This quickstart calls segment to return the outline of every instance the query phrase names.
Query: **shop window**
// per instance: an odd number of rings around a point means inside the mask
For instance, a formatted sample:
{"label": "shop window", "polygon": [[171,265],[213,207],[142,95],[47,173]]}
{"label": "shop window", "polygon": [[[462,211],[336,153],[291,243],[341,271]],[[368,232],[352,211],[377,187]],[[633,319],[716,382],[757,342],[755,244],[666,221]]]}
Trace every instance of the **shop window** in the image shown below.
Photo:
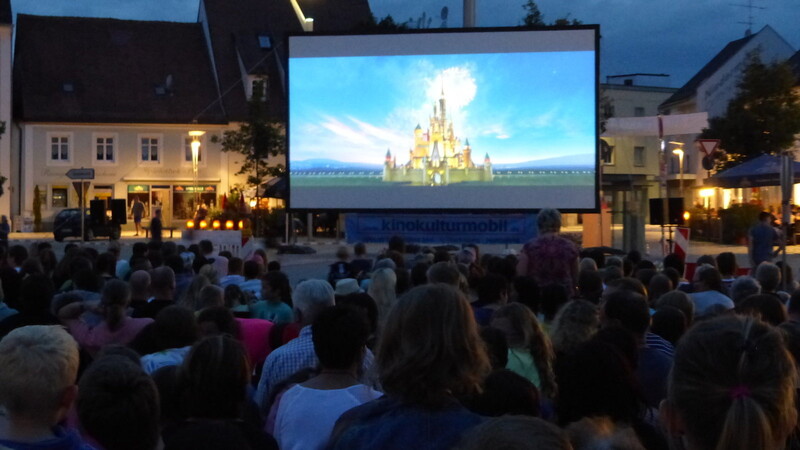
{"label": "shop window", "polygon": [[52,205],[53,208],[68,208],[68,187],[56,187],[54,186],[51,193]]}

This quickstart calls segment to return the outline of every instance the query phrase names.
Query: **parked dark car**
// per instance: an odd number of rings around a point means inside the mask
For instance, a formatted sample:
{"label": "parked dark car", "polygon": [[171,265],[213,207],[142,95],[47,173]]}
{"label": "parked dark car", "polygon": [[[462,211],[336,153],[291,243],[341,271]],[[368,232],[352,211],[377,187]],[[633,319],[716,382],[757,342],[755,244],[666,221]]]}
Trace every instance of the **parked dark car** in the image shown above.
{"label": "parked dark car", "polygon": [[[54,227],[53,231],[55,240],[60,242],[66,237],[81,237],[81,220],[78,207],[61,210],[54,219]],[[121,234],[121,228],[120,224],[106,218],[97,219],[92,217],[88,208],[85,211],[85,231],[84,236],[87,241],[92,240],[96,237],[100,237],[105,236],[111,239],[119,239]]]}

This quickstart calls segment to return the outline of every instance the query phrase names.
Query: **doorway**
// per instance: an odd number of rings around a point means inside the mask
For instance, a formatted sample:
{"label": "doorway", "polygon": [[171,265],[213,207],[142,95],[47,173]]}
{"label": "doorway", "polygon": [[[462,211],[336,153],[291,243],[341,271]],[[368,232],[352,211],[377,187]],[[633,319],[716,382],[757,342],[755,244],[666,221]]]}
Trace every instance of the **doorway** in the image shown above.
{"label": "doorway", "polygon": [[162,220],[165,227],[172,227],[172,208],[170,188],[169,187],[153,186],[152,192],[151,217],[154,217],[156,209],[161,209],[162,213]]}

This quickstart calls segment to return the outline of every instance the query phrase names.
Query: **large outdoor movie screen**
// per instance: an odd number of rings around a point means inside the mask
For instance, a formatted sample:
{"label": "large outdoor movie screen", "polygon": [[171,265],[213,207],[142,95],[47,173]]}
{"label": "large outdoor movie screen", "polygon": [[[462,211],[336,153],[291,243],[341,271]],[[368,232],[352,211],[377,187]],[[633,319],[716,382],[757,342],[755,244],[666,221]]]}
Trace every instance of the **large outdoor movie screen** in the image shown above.
{"label": "large outdoor movie screen", "polygon": [[534,210],[546,207],[585,212],[597,208],[597,26],[539,31],[514,29],[370,35],[302,35],[289,38],[289,110],[288,135],[289,205],[291,209],[382,210],[426,210],[445,211]]}

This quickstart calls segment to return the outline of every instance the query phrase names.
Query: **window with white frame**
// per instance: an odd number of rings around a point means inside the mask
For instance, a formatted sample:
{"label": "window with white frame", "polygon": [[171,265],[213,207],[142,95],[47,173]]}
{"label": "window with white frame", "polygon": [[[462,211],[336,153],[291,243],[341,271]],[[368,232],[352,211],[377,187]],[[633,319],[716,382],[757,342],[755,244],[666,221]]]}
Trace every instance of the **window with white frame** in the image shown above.
{"label": "window with white frame", "polygon": [[48,134],[49,156],[49,161],[54,162],[63,162],[65,163],[70,162],[71,146],[71,136],[68,134]]}
{"label": "window with white frame", "polygon": [[[184,136],[184,164],[192,164],[192,149],[191,144],[194,139],[190,136]],[[198,157],[198,164],[204,167],[205,163],[205,149],[206,145],[202,137],[200,139],[201,144],[199,148]]]}
{"label": "window with white frame", "polygon": [[107,163],[115,162],[116,152],[116,144],[117,140],[115,135],[94,135],[93,138],[95,154],[95,160],[98,162],[109,162]]}
{"label": "window with white frame", "polygon": [[155,163],[160,161],[161,140],[162,142],[161,136],[140,136],[139,139],[140,161]]}

